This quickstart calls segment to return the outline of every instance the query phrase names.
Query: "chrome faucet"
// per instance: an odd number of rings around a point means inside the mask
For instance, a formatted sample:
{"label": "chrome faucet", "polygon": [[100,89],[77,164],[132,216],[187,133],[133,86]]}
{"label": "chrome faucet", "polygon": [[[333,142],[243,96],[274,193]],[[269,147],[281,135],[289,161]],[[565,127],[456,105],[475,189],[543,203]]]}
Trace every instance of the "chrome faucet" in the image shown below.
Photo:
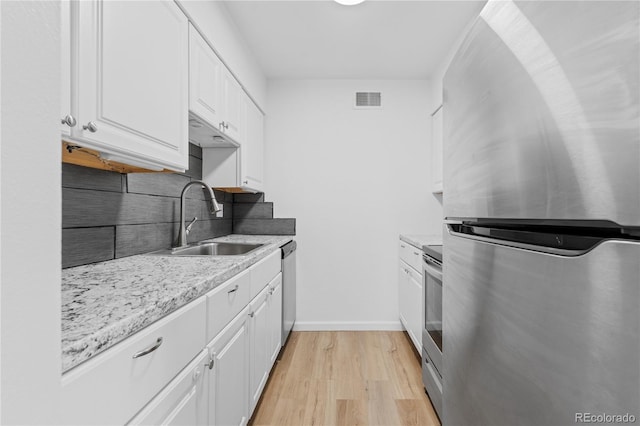
{"label": "chrome faucet", "polygon": [[185,226],[185,216],[186,194],[190,186],[199,185],[208,190],[211,200],[211,208],[210,212],[215,215],[217,212],[222,211],[215,197],[213,190],[204,182],[197,179],[186,184],[181,193],[180,208],[180,217],[178,239],[177,238],[176,249],[187,245],[186,237],[191,227],[197,218],[192,221],[186,229]]}

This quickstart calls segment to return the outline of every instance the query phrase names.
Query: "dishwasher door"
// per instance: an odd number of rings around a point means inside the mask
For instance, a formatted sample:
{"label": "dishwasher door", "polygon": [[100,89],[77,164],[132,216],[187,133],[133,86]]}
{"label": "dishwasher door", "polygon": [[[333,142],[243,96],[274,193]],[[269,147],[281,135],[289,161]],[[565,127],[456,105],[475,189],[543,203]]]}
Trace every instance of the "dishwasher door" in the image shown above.
{"label": "dishwasher door", "polygon": [[282,274],[283,296],[282,321],[282,346],[284,346],[295,322],[296,316],[296,248],[297,246],[294,240],[281,247],[282,259]]}

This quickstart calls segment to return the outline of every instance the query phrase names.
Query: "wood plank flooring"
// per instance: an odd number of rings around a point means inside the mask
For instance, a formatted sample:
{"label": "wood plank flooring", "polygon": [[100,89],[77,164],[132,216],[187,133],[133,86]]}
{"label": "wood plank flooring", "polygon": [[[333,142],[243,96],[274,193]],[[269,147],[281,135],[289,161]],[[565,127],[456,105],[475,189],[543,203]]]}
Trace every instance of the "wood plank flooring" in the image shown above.
{"label": "wood plank flooring", "polygon": [[390,331],[352,332],[293,332],[281,359],[274,368],[261,400],[250,422],[252,426],[360,425],[414,425],[427,426],[440,424],[422,385],[420,361],[404,332]]}

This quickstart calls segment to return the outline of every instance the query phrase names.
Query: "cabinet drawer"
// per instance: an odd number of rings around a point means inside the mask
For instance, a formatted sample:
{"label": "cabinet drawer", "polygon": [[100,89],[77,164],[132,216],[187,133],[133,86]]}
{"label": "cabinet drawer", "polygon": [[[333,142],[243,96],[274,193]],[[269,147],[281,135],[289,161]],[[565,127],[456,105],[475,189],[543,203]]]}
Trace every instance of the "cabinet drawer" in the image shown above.
{"label": "cabinet drawer", "polygon": [[259,294],[262,289],[281,271],[281,251],[279,250],[271,254],[251,267],[251,288],[250,299],[252,299]]}
{"label": "cabinet drawer", "polygon": [[410,244],[400,240],[399,245],[399,251],[401,260],[402,260],[414,269],[420,274],[422,274],[422,250],[417,248]]}
{"label": "cabinet drawer", "polygon": [[[123,424],[127,422],[184,368],[201,350],[205,343],[206,303],[202,297],[130,337],[62,376],[61,414],[61,424]],[[159,342],[159,338],[163,338],[159,347],[147,354],[134,358],[134,355],[153,347]]]}
{"label": "cabinet drawer", "polygon": [[207,310],[208,314],[207,321],[207,342],[217,335],[251,300],[250,292],[251,282],[250,269],[240,273],[207,294]]}
{"label": "cabinet drawer", "polygon": [[207,349],[203,349],[199,355],[159,394],[139,413],[127,425],[205,425],[207,420],[207,385],[205,378],[208,369],[206,365],[209,357]]}

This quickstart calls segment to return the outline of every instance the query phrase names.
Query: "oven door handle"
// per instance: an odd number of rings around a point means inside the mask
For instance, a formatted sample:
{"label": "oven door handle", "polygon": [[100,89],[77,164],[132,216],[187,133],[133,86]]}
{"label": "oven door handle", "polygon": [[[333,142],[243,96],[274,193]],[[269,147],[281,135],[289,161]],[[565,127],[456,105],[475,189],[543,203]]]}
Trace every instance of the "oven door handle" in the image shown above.
{"label": "oven door handle", "polygon": [[433,276],[437,279],[442,282],[443,276],[442,272],[434,267],[429,261],[428,259],[423,259],[423,266],[425,270],[426,273]]}

